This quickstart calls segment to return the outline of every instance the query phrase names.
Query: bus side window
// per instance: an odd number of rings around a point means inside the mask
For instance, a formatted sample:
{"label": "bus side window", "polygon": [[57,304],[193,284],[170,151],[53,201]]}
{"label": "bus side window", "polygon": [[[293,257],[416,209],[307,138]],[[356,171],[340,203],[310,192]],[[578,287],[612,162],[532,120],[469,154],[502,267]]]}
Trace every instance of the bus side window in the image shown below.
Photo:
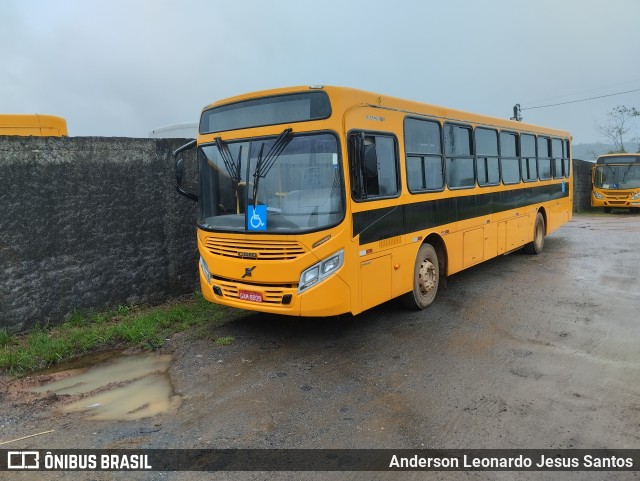
{"label": "bus side window", "polygon": [[496,130],[477,127],[475,130],[476,152],[476,171],[478,183],[481,186],[499,185],[500,180],[500,173],[498,155],[498,139]]}
{"label": "bus side window", "polygon": [[395,138],[385,135],[368,135],[361,133],[355,133],[350,135],[350,162],[352,185],[352,195],[355,200],[362,200],[380,197],[390,197],[399,194],[398,182],[397,151]]}
{"label": "bus side window", "polygon": [[504,184],[515,184],[521,181],[520,165],[518,143],[518,134],[509,132],[500,132],[500,160],[502,179]]}
{"label": "bus side window", "polygon": [[441,128],[438,122],[407,117],[405,121],[405,142],[407,185],[410,192],[415,193],[438,190],[442,190],[444,186],[444,168],[441,141]]}
{"label": "bus side window", "polygon": [[538,174],[540,180],[547,180],[552,178],[552,161],[550,157],[550,139],[547,137],[543,137],[541,136],[537,138],[538,162]]}
{"label": "bus side window", "polygon": [[569,162],[570,154],[570,147],[569,140],[565,140],[563,143],[564,148],[563,151],[563,157],[564,171],[565,177],[570,177],[570,160]]}
{"label": "bus side window", "polygon": [[444,140],[445,142],[446,167],[445,169],[448,188],[469,188],[475,186],[475,174],[472,137],[472,130],[470,126],[463,125],[445,124]]}
{"label": "bus side window", "polygon": [[369,196],[374,195],[379,195],[378,168],[377,154],[375,141],[368,140],[365,137],[364,156],[364,165],[365,175],[366,191]]}
{"label": "bus side window", "polygon": [[564,167],[563,158],[563,149],[562,140],[555,138],[551,140],[551,145],[553,168],[553,174],[554,178],[561,178],[566,175],[563,171]]}
{"label": "bus side window", "polygon": [[520,135],[521,167],[522,177],[525,182],[537,180],[538,176],[536,157],[536,141],[534,135],[525,134]]}

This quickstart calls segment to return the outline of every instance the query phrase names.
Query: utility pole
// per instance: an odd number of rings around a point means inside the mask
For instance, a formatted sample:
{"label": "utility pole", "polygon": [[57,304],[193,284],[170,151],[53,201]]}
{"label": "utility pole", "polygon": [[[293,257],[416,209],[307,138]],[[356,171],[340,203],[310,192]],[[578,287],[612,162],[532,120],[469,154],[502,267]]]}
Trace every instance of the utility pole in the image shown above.
{"label": "utility pole", "polygon": [[523,119],[521,115],[521,111],[520,104],[515,104],[513,108],[513,117],[510,118],[510,120],[514,120],[520,122],[523,120]]}

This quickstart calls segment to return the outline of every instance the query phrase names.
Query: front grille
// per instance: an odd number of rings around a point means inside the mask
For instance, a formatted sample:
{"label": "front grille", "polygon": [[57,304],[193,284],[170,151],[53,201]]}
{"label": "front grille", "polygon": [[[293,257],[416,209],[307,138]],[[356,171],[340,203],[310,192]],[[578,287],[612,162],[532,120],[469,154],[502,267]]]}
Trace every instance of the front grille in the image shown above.
{"label": "front grille", "polygon": [[[284,293],[284,291],[280,289],[265,289],[262,302],[269,304],[282,304],[282,300]],[[219,287],[221,288],[223,297],[235,299],[239,299],[238,287],[234,284],[228,283],[218,283]]]}
{"label": "front grille", "polygon": [[297,258],[305,253],[305,248],[296,241],[284,241],[282,240],[276,241],[254,240],[210,237],[205,239],[205,246],[211,254],[225,257],[255,259],[259,260],[272,261],[292,260]]}
{"label": "front grille", "polygon": [[273,283],[257,282],[253,282],[249,280],[244,278],[240,281],[214,275],[212,275],[212,279],[213,279],[219,283],[227,283],[229,284],[237,282],[242,282],[243,285],[255,286],[261,288],[267,287],[272,288],[279,288],[288,289],[297,288],[298,286],[297,282],[295,283]]}
{"label": "front grille", "polygon": [[609,201],[627,201],[634,192],[635,191],[620,191],[615,193],[609,192],[604,194],[605,199]]}

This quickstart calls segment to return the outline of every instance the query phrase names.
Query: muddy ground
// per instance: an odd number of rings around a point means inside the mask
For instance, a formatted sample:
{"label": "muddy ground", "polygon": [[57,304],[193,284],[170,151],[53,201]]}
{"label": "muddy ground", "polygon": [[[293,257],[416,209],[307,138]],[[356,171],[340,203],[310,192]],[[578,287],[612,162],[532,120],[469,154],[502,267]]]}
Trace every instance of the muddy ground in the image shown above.
{"label": "muddy ground", "polygon": [[[101,421],[63,409],[79,396],[30,392],[32,387],[61,374],[14,381],[5,378],[0,406],[1,441],[49,430],[56,432],[1,446],[10,449],[116,448],[640,448],[640,216],[620,211],[610,215],[580,215],[547,238],[544,251],[539,257],[516,253],[492,260],[452,277],[431,308],[421,312],[409,312],[393,301],[355,317],[296,319],[235,311],[229,315],[234,319],[214,332],[236,337],[232,346],[220,346],[183,335],[170,340],[165,351],[174,354],[168,373],[172,388],[169,412],[132,421]],[[613,473],[509,473],[407,473],[232,473],[4,473],[7,479],[239,479],[355,479],[640,479],[639,472]]]}

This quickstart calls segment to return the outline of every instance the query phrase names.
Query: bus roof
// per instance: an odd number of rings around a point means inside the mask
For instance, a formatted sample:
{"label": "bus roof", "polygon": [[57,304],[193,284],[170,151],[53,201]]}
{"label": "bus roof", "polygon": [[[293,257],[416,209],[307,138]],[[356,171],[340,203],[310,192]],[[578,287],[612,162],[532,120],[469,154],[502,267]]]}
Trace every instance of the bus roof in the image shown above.
{"label": "bus roof", "polygon": [[37,136],[68,136],[66,120],[58,116],[38,114],[0,114],[0,135]]}
{"label": "bus roof", "polygon": [[231,97],[217,101],[205,107],[202,111],[215,107],[245,100],[314,90],[322,90],[329,94],[334,112],[344,111],[349,108],[359,104],[380,108],[400,111],[412,114],[434,117],[444,120],[466,122],[497,127],[504,130],[527,131],[535,133],[543,133],[567,138],[571,138],[570,132],[497,117],[493,117],[435,105],[383,95],[351,88],[334,86],[294,86],[253,92]]}

